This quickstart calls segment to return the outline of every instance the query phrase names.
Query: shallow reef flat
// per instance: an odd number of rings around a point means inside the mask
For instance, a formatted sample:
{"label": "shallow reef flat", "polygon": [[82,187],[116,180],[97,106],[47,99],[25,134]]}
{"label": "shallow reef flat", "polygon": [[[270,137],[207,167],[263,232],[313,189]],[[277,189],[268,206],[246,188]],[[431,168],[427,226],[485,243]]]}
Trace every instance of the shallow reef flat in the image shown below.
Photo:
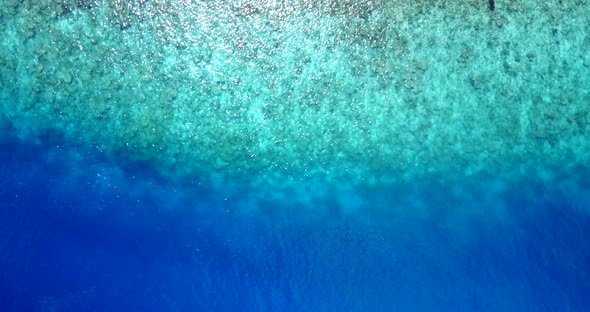
{"label": "shallow reef flat", "polygon": [[0,8],[0,44],[0,125],[12,128],[23,140],[35,140],[49,133],[98,149],[115,158],[148,163],[166,176],[199,180],[203,186],[228,194],[249,193],[261,199],[299,198],[303,203],[320,201],[332,192],[353,193],[350,202],[363,202],[362,190],[385,190],[434,176],[441,183],[478,176],[537,176],[547,180],[588,171],[590,164],[590,8],[587,0],[545,1],[515,0],[497,1],[492,12],[487,1],[371,1],[349,0],[223,1],[159,0],[35,1],[9,1]]}

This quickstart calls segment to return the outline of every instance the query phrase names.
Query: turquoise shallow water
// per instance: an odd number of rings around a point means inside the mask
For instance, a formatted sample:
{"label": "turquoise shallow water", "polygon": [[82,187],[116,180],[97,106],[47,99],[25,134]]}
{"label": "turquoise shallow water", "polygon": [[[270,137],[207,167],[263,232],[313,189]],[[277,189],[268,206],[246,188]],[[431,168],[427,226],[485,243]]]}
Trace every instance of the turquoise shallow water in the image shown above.
{"label": "turquoise shallow water", "polygon": [[586,0],[496,0],[493,12],[488,1],[226,0],[69,0],[61,1],[5,0],[0,8],[0,306],[9,311],[134,311],[239,311],[390,311],[394,310],[477,311],[588,311],[590,163],[590,3]]}
{"label": "turquoise shallow water", "polygon": [[590,73],[589,5],[583,1],[500,1],[492,12],[484,1],[325,1],[114,1],[11,2],[1,10],[3,51],[1,57],[2,117],[24,140],[32,140],[48,132],[93,147],[116,158],[146,162],[167,176],[197,180],[227,198],[242,193],[256,193],[260,200],[298,198],[299,203],[321,205],[331,193],[348,193],[359,206],[369,205],[357,190],[364,188],[378,190],[434,176],[455,179],[492,174],[511,179],[535,174],[547,180],[589,168],[590,89],[586,78]]}

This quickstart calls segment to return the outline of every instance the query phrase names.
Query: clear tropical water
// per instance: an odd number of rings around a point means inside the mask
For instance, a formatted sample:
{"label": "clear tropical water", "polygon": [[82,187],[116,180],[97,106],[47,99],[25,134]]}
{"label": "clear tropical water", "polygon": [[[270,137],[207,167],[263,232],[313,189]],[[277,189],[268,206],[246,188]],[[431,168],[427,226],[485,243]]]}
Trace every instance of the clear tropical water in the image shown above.
{"label": "clear tropical water", "polygon": [[390,311],[394,310],[585,311],[590,307],[590,245],[590,52],[590,4],[587,0],[498,1],[492,11],[487,1],[379,1],[332,0],[242,1],[119,0],[5,1],[0,8],[0,287],[0,304],[5,311]]}

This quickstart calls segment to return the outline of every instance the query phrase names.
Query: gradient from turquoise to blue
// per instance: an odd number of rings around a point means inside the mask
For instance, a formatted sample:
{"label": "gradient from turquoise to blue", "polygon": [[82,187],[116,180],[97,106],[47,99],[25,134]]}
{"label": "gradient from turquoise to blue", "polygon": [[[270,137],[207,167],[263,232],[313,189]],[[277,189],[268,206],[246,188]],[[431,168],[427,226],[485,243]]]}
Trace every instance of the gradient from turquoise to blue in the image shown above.
{"label": "gradient from turquoise to blue", "polygon": [[8,0],[0,7],[0,155],[0,311],[590,311],[590,82],[590,5],[586,0],[496,1],[493,13],[487,1],[235,0],[66,0],[62,1]]}
{"label": "gradient from turquoise to blue", "polygon": [[[91,162],[78,160],[55,146],[29,145],[9,140],[1,144],[0,231],[0,304],[4,311],[379,311],[406,310],[429,311],[585,311],[589,303],[590,250],[587,243],[590,232],[590,219],[586,213],[574,210],[578,198],[565,197],[552,191],[553,187],[531,179],[514,185],[497,200],[511,211],[511,222],[503,225],[493,220],[479,219],[451,228],[437,217],[392,219],[372,223],[360,222],[345,217],[312,221],[295,214],[289,218],[227,212],[235,204],[219,202],[201,193],[155,179],[145,168],[116,169],[99,157],[91,157]],[[430,193],[449,193],[447,187],[426,181],[422,190],[429,209],[478,209],[478,204],[443,195],[436,200],[427,200]],[[277,203],[270,210],[283,208]]]}

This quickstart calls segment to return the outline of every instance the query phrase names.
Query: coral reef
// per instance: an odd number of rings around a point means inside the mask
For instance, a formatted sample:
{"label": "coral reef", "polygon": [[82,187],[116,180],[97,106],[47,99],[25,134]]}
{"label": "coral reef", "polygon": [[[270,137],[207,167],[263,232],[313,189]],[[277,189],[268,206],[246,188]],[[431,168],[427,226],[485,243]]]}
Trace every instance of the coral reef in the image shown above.
{"label": "coral reef", "polygon": [[452,171],[468,175],[489,172],[521,172],[528,168],[589,166],[589,140],[581,140],[588,132],[590,116],[588,82],[582,78],[590,76],[587,35],[590,16],[580,7],[556,2],[511,1],[492,15],[479,1],[434,1],[427,6],[423,2],[334,0],[330,1],[185,1],[79,1],[10,1],[0,9],[0,15],[6,26],[0,32],[3,49],[0,53],[1,114],[25,139],[51,130],[118,156],[147,161],[167,175],[198,178],[203,184],[253,186],[271,193],[304,182],[310,185],[359,185],[369,183],[383,187],[404,179]]}

